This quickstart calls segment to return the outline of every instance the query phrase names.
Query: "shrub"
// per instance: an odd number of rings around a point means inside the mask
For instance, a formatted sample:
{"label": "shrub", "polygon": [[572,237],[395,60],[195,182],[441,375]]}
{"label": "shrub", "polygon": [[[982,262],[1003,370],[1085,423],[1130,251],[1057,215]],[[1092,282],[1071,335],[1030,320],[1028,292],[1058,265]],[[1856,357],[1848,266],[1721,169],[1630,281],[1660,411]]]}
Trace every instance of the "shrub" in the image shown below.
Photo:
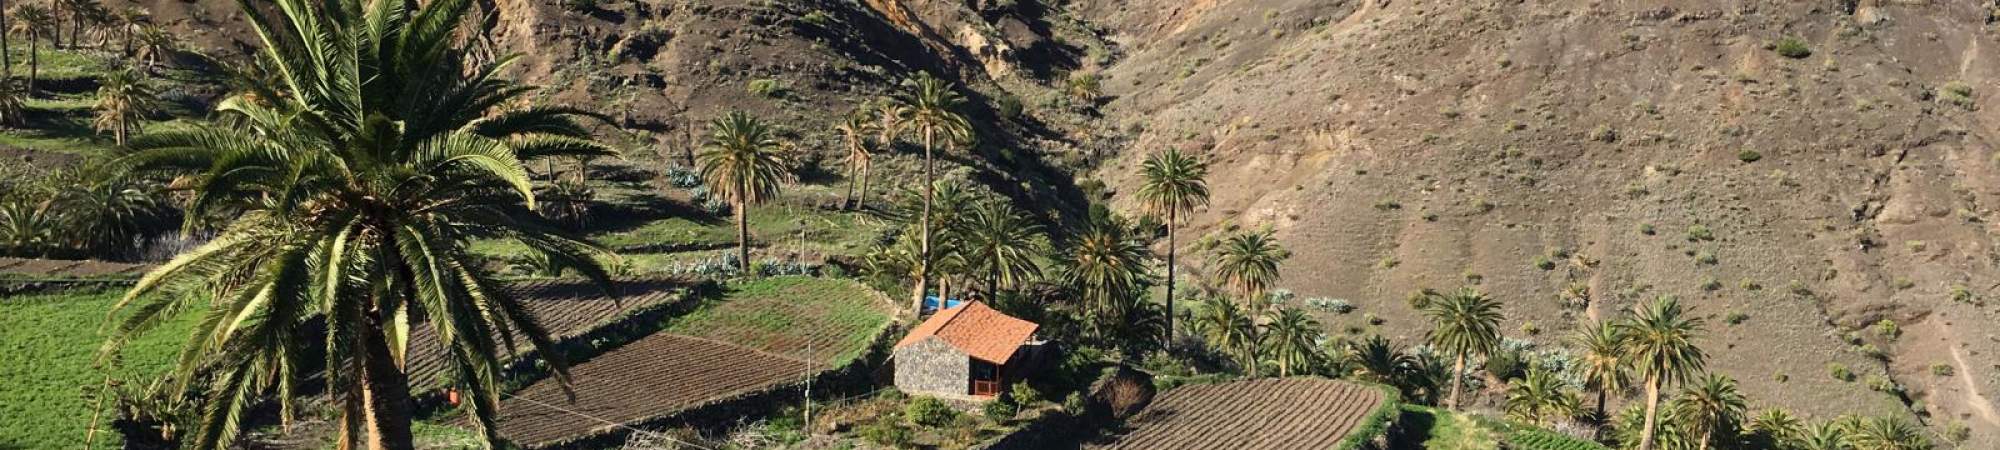
{"label": "shrub", "polygon": [[905,408],[905,414],[910,421],[919,425],[932,426],[944,426],[955,420],[957,412],[940,400],[929,397],[920,397],[911,401]]}
{"label": "shrub", "polygon": [[1687,240],[1692,241],[1711,241],[1715,239],[1713,231],[1707,226],[1700,224],[1696,224],[1689,227],[1686,234]]}
{"label": "shrub", "polygon": [[1788,58],[1799,59],[1807,57],[1811,55],[1812,51],[1806,42],[1796,37],[1786,37],[1776,42],[1772,48],[1777,54]]}
{"label": "shrub", "polygon": [[801,20],[806,23],[821,27],[825,27],[833,21],[831,17],[825,10],[814,10],[802,16]]}
{"label": "shrub", "polygon": [[1747,149],[1738,153],[1737,157],[1741,162],[1750,163],[1758,161],[1762,159],[1762,154],[1754,150],[1747,150]]}
{"label": "shrub", "polygon": [[1657,231],[1654,225],[1647,223],[1649,224],[1639,224],[1638,230],[1641,234],[1650,236],[1651,235],[1655,235]]}
{"label": "shrub", "polygon": [[1746,314],[1741,312],[1731,312],[1725,316],[1725,322],[1730,325],[1738,325],[1745,321],[1750,317]]}
{"label": "shrub", "polygon": [[987,402],[982,409],[985,416],[989,419],[995,422],[1004,422],[1013,418],[1018,412],[1020,408],[1015,402],[1008,398],[1002,396],[1002,398]]}
{"label": "shrub", "polygon": [[1973,87],[1961,81],[1954,81],[1946,84],[1940,91],[1939,99],[1947,103],[1969,110],[1974,109]]}
{"label": "shrub", "polygon": [[1722,283],[1718,280],[1712,277],[1710,277],[1705,279],[1703,283],[1700,286],[1703,291],[1715,291],[1721,289]]}
{"label": "shrub", "polygon": [[777,98],[783,96],[785,89],[779,80],[768,79],[756,79],[749,82],[746,87],[746,90],[749,94],[768,98]]}
{"label": "shrub", "polygon": [[1021,117],[1024,112],[1024,106],[1020,98],[1010,93],[1003,93],[997,95],[995,99],[995,107],[1000,116],[1004,118],[1013,119]]}
{"label": "shrub", "polygon": [[1544,271],[1551,270],[1555,267],[1556,263],[1545,256],[1537,257],[1532,264],[1537,268]]}
{"label": "shrub", "polygon": [[1955,374],[1955,367],[1948,364],[1940,363],[1930,365],[1929,372],[1935,376],[1944,377],[1949,377]]}
{"label": "shrub", "polygon": [[1875,332],[1883,338],[1894,339],[1900,335],[1900,330],[1897,323],[1888,319],[1882,319],[1873,326]]}
{"label": "shrub", "polygon": [[1866,381],[1866,385],[1872,390],[1887,393],[1896,393],[1901,391],[1902,387],[1886,376],[1878,375],[1870,375]]}
{"label": "shrub", "polygon": [[887,421],[861,427],[858,432],[864,439],[881,446],[889,448],[907,448],[912,442],[912,434],[909,430]]}
{"label": "shrub", "polygon": [[1355,308],[1348,300],[1339,299],[1315,297],[1304,300],[1307,306],[1313,308],[1338,314],[1347,314],[1352,312]]}
{"label": "shrub", "polygon": [[1839,363],[1829,363],[1827,367],[1832,378],[1839,381],[1847,382],[1851,382],[1855,380],[1855,374],[1846,365]]}
{"label": "shrub", "polygon": [[1073,392],[1064,398],[1062,405],[1063,410],[1069,414],[1079,416],[1085,413],[1087,405],[1081,392]]}
{"label": "shrub", "polygon": [[1950,287],[1950,296],[1952,301],[1977,305],[1981,302],[1978,299],[1968,287],[1962,284],[1956,284]]}
{"label": "shrub", "polygon": [[1714,265],[1718,263],[1718,257],[1711,251],[1704,250],[1696,253],[1694,257],[1697,263],[1705,265]]}
{"label": "shrub", "polygon": [[1010,389],[1010,393],[1013,401],[1019,405],[1026,406],[1041,402],[1043,399],[1040,392],[1025,382],[1017,382]]}

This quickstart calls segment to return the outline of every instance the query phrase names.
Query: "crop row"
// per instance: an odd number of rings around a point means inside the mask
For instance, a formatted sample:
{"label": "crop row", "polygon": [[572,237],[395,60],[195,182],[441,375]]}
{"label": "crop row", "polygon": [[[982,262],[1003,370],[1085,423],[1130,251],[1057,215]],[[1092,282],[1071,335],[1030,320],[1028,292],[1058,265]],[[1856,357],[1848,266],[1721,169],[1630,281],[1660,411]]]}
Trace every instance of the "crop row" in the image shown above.
{"label": "crop row", "polygon": [[1253,450],[1316,449],[1332,448],[1385,402],[1385,393],[1370,386],[1316,378],[1291,378],[1258,380],[1182,387],[1166,392],[1130,423],[1135,429],[1104,448],[1111,449],[1204,449],[1225,448]]}
{"label": "crop row", "polygon": [[500,410],[499,429],[503,437],[526,448],[543,447],[588,438],[609,428],[606,423],[631,424],[671,416],[687,410],[798,382],[806,378],[809,367],[806,362],[718,341],[662,333],[646,337],[571,368],[575,398],[567,398],[558,380],[543,379],[503,400]]}
{"label": "crop row", "polygon": [[[619,296],[612,298],[604,296],[598,287],[589,283],[570,281],[547,281],[515,285],[508,288],[508,294],[521,302],[551,336],[558,341],[582,335],[594,329],[636,312],[674,302],[683,297],[677,292],[688,284],[667,280],[620,281],[616,286]],[[441,384],[450,368],[447,355],[430,326],[413,326],[411,333],[408,356],[405,369],[413,383],[419,386],[436,386]],[[524,336],[516,331],[513,339],[520,352],[525,353],[533,349]]]}

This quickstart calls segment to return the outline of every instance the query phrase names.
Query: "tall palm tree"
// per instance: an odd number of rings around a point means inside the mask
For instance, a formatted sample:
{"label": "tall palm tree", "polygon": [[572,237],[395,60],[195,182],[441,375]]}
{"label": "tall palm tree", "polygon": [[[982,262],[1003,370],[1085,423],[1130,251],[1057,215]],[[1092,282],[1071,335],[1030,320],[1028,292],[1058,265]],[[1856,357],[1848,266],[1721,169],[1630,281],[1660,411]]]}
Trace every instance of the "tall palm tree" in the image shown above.
{"label": "tall palm tree", "polygon": [[1279,266],[1291,256],[1275,239],[1273,231],[1267,230],[1241,233],[1228,237],[1214,252],[1212,256],[1215,274],[1230,288],[1243,298],[1247,308],[1259,313],[1266,305],[1265,292],[1279,280]]}
{"label": "tall palm tree", "polygon": [[913,311],[920,312],[922,302],[927,293],[932,251],[931,238],[935,228],[931,218],[935,178],[934,153],[938,139],[955,140],[970,133],[970,125],[964,116],[956,111],[965,100],[949,83],[926,72],[920,72],[917,76],[903,82],[906,91],[900,116],[921,133],[925,155],[924,164],[925,207],[920,222],[920,251],[922,255],[912,294]]}
{"label": "tall palm tree", "polygon": [[1640,450],[1652,450],[1657,429],[1660,392],[1664,385],[1678,382],[1704,370],[1705,355],[1694,341],[1703,328],[1701,318],[1688,317],[1678,301],[1670,297],[1661,297],[1637,310],[1634,316],[1618,325],[1620,332],[1626,336],[1626,358],[1633,366],[1635,374],[1643,380],[1646,398],[1645,421],[1641,431]]}
{"label": "tall palm tree", "polygon": [[1500,343],[1499,324],[1504,318],[1500,303],[1482,292],[1469,288],[1454,293],[1435,296],[1424,305],[1423,312],[1433,323],[1433,329],[1425,335],[1432,346],[1452,356],[1454,360],[1447,402],[1448,408],[1456,410],[1459,405],[1459,394],[1467,360],[1472,356],[1488,354]]}
{"label": "tall palm tree", "polygon": [[[1138,195],[1151,213],[1164,216],[1167,233],[1167,251],[1165,289],[1166,307],[1169,312],[1174,311],[1177,253],[1177,233],[1181,217],[1208,203],[1209,193],[1205,180],[1207,173],[1207,164],[1184,154],[1175,148],[1150,156],[1142,166],[1143,183],[1140,188]],[[1168,344],[1171,345],[1173,337],[1172,314],[1168,314],[1167,322]]]}
{"label": "tall palm tree", "polygon": [[782,145],[777,141],[768,125],[748,114],[739,111],[729,113],[711,123],[711,137],[697,158],[702,176],[712,192],[733,203],[739,235],[739,260],[743,270],[749,267],[749,236],[747,213],[750,206],[757,204],[777,195],[782,183],[788,176]]}
{"label": "tall palm tree", "polygon": [[1625,338],[1618,326],[1609,322],[1594,322],[1579,329],[1574,339],[1576,345],[1582,350],[1581,367],[1585,388],[1597,392],[1596,420],[1607,420],[1606,407],[1608,393],[1625,390],[1630,385],[1630,362],[1626,359]]}
{"label": "tall palm tree", "polygon": [[848,183],[848,188],[842,203],[842,209],[852,207],[859,209],[859,205],[854,202],[857,184],[864,178],[872,161],[871,152],[867,145],[868,134],[876,123],[866,108],[859,108],[847,115],[843,121],[835,126],[835,131],[839,134],[846,146],[846,164]]}
{"label": "tall palm tree", "polygon": [[[452,386],[469,397],[459,411],[491,446],[500,441],[494,424],[502,372],[501,355],[514,353],[517,338],[547,349],[555,344],[537,318],[497,284],[468,244],[476,238],[514,239],[609,287],[602,248],[538,219],[524,160],[616,153],[591,139],[577,118],[602,116],[560,107],[513,108],[533,91],[498,76],[506,61],[466,64],[459,31],[472,2],[455,0],[409,3],[351,0],[278,0],[275,9],[240,5],[263,44],[255,57],[277,74],[275,84],[249,80],[216,108],[233,126],[205,125],[154,133],[133,141],[128,163],[190,178],[189,220],[226,214],[235,219],[209,242],[160,265],[138,280],[110,314],[123,318],[100,354],[113,354],[130,339],[185,312],[200,314],[174,371],[176,381],[205,384],[207,406],[185,443],[198,450],[230,448],[248,411],[267,398],[278,400],[281,419],[291,416],[303,367],[323,367],[314,384],[324,385],[340,415],[337,440],[341,448],[412,449],[410,386],[401,368],[412,326],[429,326],[448,350]],[[561,382],[568,382],[566,363],[559,352],[538,354]],[[325,358],[308,366],[308,354]],[[324,340],[300,340],[311,333]]]}
{"label": "tall palm tree", "polygon": [[1930,450],[1935,446],[1920,428],[1901,418],[1889,416],[1884,416],[1861,421],[1849,431],[1849,442],[1854,450]]}
{"label": "tall palm tree", "polygon": [[141,25],[150,19],[150,15],[144,8],[135,6],[128,6],[118,10],[110,16],[112,23],[117,26],[117,32],[122,36],[121,56],[133,56],[135,32]]}
{"label": "tall palm tree", "polygon": [[1556,372],[1541,364],[1531,364],[1524,377],[1516,380],[1507,390],[1506,412],[1510,417],[1543,426],[1551,426],[1559,420],[1574,417],[1580,409],[1579,399],[1565,384]]}
{"label": "tall palm tree", "polygon": [[104,78],[97,94],[97,104],[98,114],[92,125],[99,131],[108,131],[113,134],[115,143],[120,146],[126,145],[128,138],[146,114],[150,113],[157,101],[155,91],[145,84],[139,73],[131,68],[115,72]]}
{"label": "tall palm tree", "polygon": [[[1077,299],[1093,317],[1105,318],[1122,316],[1120,310],[1141,291],[1146,282],[1146,250],[1142,242],[1133,236],[1126,224],[1114,217],[1093,220],[1069,243],[1064,271],[1066,281],[1077,294]],[[1102,331],[1105,324],[1092,321],[1092,328]]]}
{"label": "tall palm tree", "polygon": [[[895,143],[904,131],[908,111],[900,100],[893,97],[884,97],[866,107],[873,109],[868,114],[874,121],[870,128],[877,133],[878,151],[886,153],[894,150]],[[857,208],[866,204],[870,189],[871,178],[869,172],[872,167],[872,158],[869,164],[863,166],[861,190],[856,203]]]}
{"label": "tall palm tree", "polygon": [[1320,356],[1317,352],[1319,340],[1322,336],[1319,323],[1303,310],[1291,306],[1273,311],[1267,321],[1268,350],[1278,363],[1281,377],[1289,377],[1294,367],[1308,367],[1318,361]]}
{"label": "tall palm tree", "polygon": [[1040,274],[1041,270],[1037,259],[1041,253],[1045,239],[1040,227],[1003,199],[992,199],[978,203],[960,222],[957,233],[970,267],[983,272],[987,282],[985,287],[988,298],[997,299],[1002,287],[1017,287]]}
{"label": "tall palm tree", "polygon": [[29,62],[30,66],[30,73],[26,87],[29,96],[33,95],[38,78],[39,58],[38,42],[43,35],[44,31],[53,29],[56,23],[55,16],[46,8],[33,4],[22,4],[14,8],[13,15],[16,21],[7,31],[17,34],[26,34],[30,42]]}
{"label": "tall palm tree", "polygon": [[1670,404],[1675,419],[1694,436],[1699,450],[1708,450],[1718,434],[1733,435],[1746,407],[1744,398],[1737,389],[1735,380],[1711,374],[1684,388],[1683,393]]}

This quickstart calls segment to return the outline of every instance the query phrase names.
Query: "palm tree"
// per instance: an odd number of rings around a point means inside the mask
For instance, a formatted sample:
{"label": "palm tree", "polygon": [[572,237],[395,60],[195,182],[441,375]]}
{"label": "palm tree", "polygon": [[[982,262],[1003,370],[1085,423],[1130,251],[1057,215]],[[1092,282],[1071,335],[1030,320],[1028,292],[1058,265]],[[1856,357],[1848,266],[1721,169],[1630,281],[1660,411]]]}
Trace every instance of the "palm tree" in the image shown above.
{"label": "palm tree", "polygon": [[158,228],[157,221],[163,217],[158,188],[114,161],[89,161],[65,173],[57,179],[65,189],[56,195],[55,202],[62,223],[61,230],[70,237],[72,248],[102,255],[132,250],[133,238],[142,235],[149,229]]}
{"label": "palm tree", "polygon": [[1797,439],[1791,440],[1791,447],[1797,450],[1852,450],[1853,448],[1849,441],[1847,429],[1834,422],[1829,421],[1807,426],[1801,429]]}
{"label": "palm tree", "polygon": [[96,130],[113,132],[115,143],[120,146],[126,145],[129,136],[146,114],[150,113],[156,100],[154,90],[146,85],[136,70],[129,69],[116,72],[104,78],[97,95],[97,104],[98,114],[92,125]]}
{"label": "palm tree", "polygon": [[1726,435],[1732,434],[1745,409],[1745,398],[1738,392],[1735,380],[1711,374],[1685,388],[1681,395],[1674,400],[1670,406],[1677,421],[1693,435],[1697,436],[1697,449],[1708,450],[1719,433]]}
{"label": "palm tree", "polygon": [[1779,447],[1800,437],[1804,431],[1803,424],[1795,417],[1785,410],[1777,408],[1768,408],[1749,420],[1746,427],[1747,434],[1758,440],[1755,444],[1765,447]]}
{"label": "palm tree", "polygon": [[33,4],[23,4],[14,8],[13,13],[16,22],[7,31],[18,34],[26,34],[30,41],[30,73],[26,89],[29,96],[33,95],[38,77],[39,58],[38,43],[45,30],[53,29],[56,22],[54,15],[46,8]]}
{"label": "palm tree", "polygon": [[[1116,217],[1094,219],[1069,243],[1064,271],[1066,281],[1076,293],[1077,299],[1093,317],[1108,318],[1122,315],[1118,310],[1127,306],[1126,302],[1140,292],[1145,282],[1146,250],[1140,241],[1131,235],[1129,228]],[[1105,324],[1093,321],[1091,327],[1101,332]]]}
{"label": "palm tree", "polygon": [[[11,80],[12,76],[11,51],[8,40],[5,35],[0,35],[0,79]],[[9,11],[5,0],[0,0],[0,33],[11,32],[12,28],[9,26],[7,14]]]}
{"label": "palm tree", "polygon": [[1574,339],[1576,345],[1582,349],[1582,373],[1585,388],[1597,392],[1596,420],[1607,420],[1606,407],[1608,393],[1625,390],[1630,385],[1630,362],[1625,359],[1625,337],[1617,325],[1607,322],[1594,322],[1579,329]]}
{"label": "palm tree", "polygon": [[[870,128],[877,132],[877,144],[881,152],[893,151],[895,143],[903,131],[907,112],[902,102],[892,97],[885,97],[869,106],[874,111],[867,113],[874,121]],[[856,204],[857,209],[866,204],[870,190],[872,158],[863,166],[861,189]]]}
{"label": "palm tree", "polygon": [[85,22],[95,22],[102,18],[108,12],[99,0],[57,0],[57,4],[71,20],[71,31],[69,43],[69,48],[77,48],[81,46],[81,36]]}
{"label": "palm tree", "polygon": [[1454,361],[1447,403],[1448,408],[1455,410],[1459,404],[1458,397],[1468,358],[1489,353],[1500,343],[1499,324],[1504,318],[1500,304],[1483,293],[1468,287],[1450,295],[1439,295],[1424,304],[1423,312],[1433,323],[1433,328],[1426,336],[1433,347],[1452,356]]}
{"label": "palm tree", "polygon": [[842,203],[842,208],[859,207],[854,201],[857,184],[865,175],[871,163],[871,154],[866,142],[868,133],[875,124],[874,119],[868,116],[868,110],[859,108],[846,116],[844,121],[835,126],[835,130],[841,137],[847,148],[846,158],[848,189]]}
{"label": "palm tree", "polygon": [[1206,297],[1194,319],[1194,326],[1208,344],[1223,352],[1236,351],[1241,356],[1240,360],[1246,367],[1256,364],[1255,355],[1251,353],[1255,347],[1248,342],[1256,336],[1252,328],[1256,325],[1238,304],[1220,296]]}
{"label": "palm tree", "polygon": [[913,311],[920,311],[923,298],[927,295],[928,279],[931,275],[931,239],[934,229],[931,217],[935,178],[934,154],[936,139],[955,140],[970,133],[970,124],[956,110],[964,101],[948,82],[936,78],[927,72],[920,72],[917,76],[905,81],[906,95],[900,115],[921,132],[925,155],[924,164],[925,206],[920,223],[920,262],[912,294]]}
{"label": "palm tree", "polygon": [[788,175],[781,145],[774,137],[769,127],[760,120],[744,112],[732,112],[712,122],[711,138],[698,156],[702,178],[709,185],[710,191],[733,203],[739,235],[739,261],[747,271],[749,265],[749,234],[747,215],[749,207],[775,196]]}
{"label": "palm tree", "polygon": [[59,218],[50,211],[51,202],[30,200],[24,196],[0,197],[0,255],[36,258],[45,257],[54,249],[59,238],[54,231],[60,228]]}
{"label": "palm tree", "polygon": [[1525,376],[1517,380],[1508,389],[1506,411],[1510,417],[1542,426],[1552,426],[1557,420],[1573,418],[1580,409],[1579,400],[1574,392],[1568,389],[1557,373],[1541,364],[1533,364],[1528,369]]}
{"label": "palm tree", "polygon": [[127,56],[133,55],[135,30],[142,24],[149,20],[149,13],[143,8],[135,6],[128,6],[118,10],[111,15],[112,23],[117,26],[118,32],[122,38],[122,46],[120,55]]}
{"label": "palm tree", "polygon": [[1640,442],[1640,450],[1651,450],[1657,428],[1660,391],[1664,385],[1678,382],[1704,370],[1705,355],[1693,341],[1702,329],[1702,319],[1687,316],[1678,301],[1670,297],[1662,297],[1637,310],[1635,316],[1618,325],[1621,334],[1625,335],[1626,360],[1632,365],[1636,375],[1643,379],[1646,393],[1645,420]]}
{"label": "palm tree", "polygon": [[[1179,218],[1208,203],[1209,193],[1206,183],[1207,165],[1173,148],[1149,157],[1142,166],[1143,181],[1138,194],[1151,213],[1164,216],[1167,233],[1167,252],[1165,289],[1167,311],[1173,311],[1174,289],[1176,282],[1177,244],[1176,235]],[[1172,313],[1167,320],[1168,342],[1170,346],[1173,338]]]}
{"label": "palm tree", "polygon": [[1380,335],[1371,335],[1364,340],[1349,343],[1345,348],[1343,353],[1352,372],[1348,375],[1363,381],[1402,386],[1401,378],[1416,362],[1414,358],[1400,350],[1386,338]]}
{"label": "palm tree", "polygon": [[1043,239],[1040,226],[1029,219],[1004,200],[995,199],[982,202],[959,222],[958,233],[962,248],[971,269],[985,271],[987,297],[997,299],[1001,287],[1017,287],[1040,274],[1040,266],[1036,259],[1041,254]]}
{"label": "palm tree", "polygon": [[1317,350],[1318,341],[1322,336],[1319,323],[1303,310],[1291,307],[1285,307],[1272,312],[1268,320],[1267,330],[1270,343],[1268,350],[1278,363],[1281,377],[1289,377],[1294,367],[1308,367],[1320,359]]}
{"label": "palm tree", "polygon": [[143,62],[148,70],[156,68],[160,61],[170,58],[180,47],[178,38],[156,25],[148,23],[139,26],[135,39],[137,40],[134,58]]}
{"label": "palm tree", "polygon": [[1267,229],[1259,232],[1246,232],[1230,236],[1216,249],[1212,258],[1216,274],[1223,283],[1245,299],[1246,307],[1255,312],[1265,309],[1265,292],[1279,280],[1279,267],[1291,254],[1276,241],[1272,230]]}
{"label": "palm tree", "polygon": [[18,126],[25,122],[25,101],[28,97],[26,92],[19,83],[9,77],[0,77],[0,125],[11,126]]}
{"label": "palm tree", "polygon": [[1923,433],[1920,428],[1901,418],[1884,416],[1861,421],[1849,431],[1849,442],[1854,450],[1931,450],[1934,445]]}
{"label": "palm tree", "polygon": [[[472,2],[437,1],[418,4],[355,0],[279,0],[272,9],[244,8],[263,45],[256,58],[275,69],[277,83],[249,81],[216,108],[233,126],[197,125],[137,138],[127,161],[141,168],[187,176],[193,196],[185,214],[193,220],[224,215],[235,219],[212,240],[157,267],[137,281],[110,314],[122,318],[100,355],[113,354],[133,337],[189,311],[200,314],[173,372],[176,381],[204,384],[207,405],[185,443],[198,450],[231,448],[247,413],[264,399],[276,399],[281,420],[290,417],[304,367],[324,368],[312,381],[332,394],[341,448],[410,449],[413,400],[402,366],[411,326],[429,326],[448,348],[451,386],[469,396],[458,411],[490,446],[500,441],[495,425],[503,355],[518,352],[515,341],[523,338],[537,348],[556,348],[542,322],[498,285],[467,243],[478,237],[511,239],[559,260],[609,290],[603,249],[539,219],[524,160],[616,153],[589,138],[577,117],[604,117],[561,107],[514,108],[533,92],[499,76],[505,61],[467,64],[459,33]],[[537,353],[561,382],[567,382],[567,365],[560,352]],[[299,340],[312,333],[325,340]]]}

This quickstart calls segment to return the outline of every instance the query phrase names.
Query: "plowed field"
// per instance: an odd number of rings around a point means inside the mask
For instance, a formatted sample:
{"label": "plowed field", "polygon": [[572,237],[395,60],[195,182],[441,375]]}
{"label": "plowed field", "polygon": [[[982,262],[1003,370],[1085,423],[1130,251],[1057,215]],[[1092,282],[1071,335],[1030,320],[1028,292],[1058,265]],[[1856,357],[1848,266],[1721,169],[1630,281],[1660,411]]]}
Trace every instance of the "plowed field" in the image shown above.
{"label": "plowed field", "polygon": [[1314,378],[1253,380],[1209,385],[1193,385],[1167,391],[1128,423],[1135,429],[1108,444],[1090,448],[1112,450],[1197,450],[1220,449],[1261,450],[1330,449],[1384,403],[1384,393],[1370,386]]}
{"label": "plowed field", "polygon": [[[522,301],[553,338],[560,340],[580,335],[632,312],[650,308],[680,299],[675,289],[688,286],[685,282],[666,280],[618,281],[619,298],[605,298],[594,284],[570,281],[539,282],[517,285],[509,288],[511,296]],[[426,387],[437,387],[449,369],[448,360],[432,329],[427,326],[413,326],[406,371],[414,385]],[[532,349],[525,337],[516,333],[515,341],[522,353]]]}
{"label": "plowed field", "polygon": [[502,436],[525,447],[540,447],[580,438],[611,428],[611,423],[626,424],[674,415],[687,409],[722,401],[803,380],[809,365],[802,361],[713,340],[657,333],[571,368],[576,399],[570,403],[555,379],[544,379],[504,400],[498,425]]}

